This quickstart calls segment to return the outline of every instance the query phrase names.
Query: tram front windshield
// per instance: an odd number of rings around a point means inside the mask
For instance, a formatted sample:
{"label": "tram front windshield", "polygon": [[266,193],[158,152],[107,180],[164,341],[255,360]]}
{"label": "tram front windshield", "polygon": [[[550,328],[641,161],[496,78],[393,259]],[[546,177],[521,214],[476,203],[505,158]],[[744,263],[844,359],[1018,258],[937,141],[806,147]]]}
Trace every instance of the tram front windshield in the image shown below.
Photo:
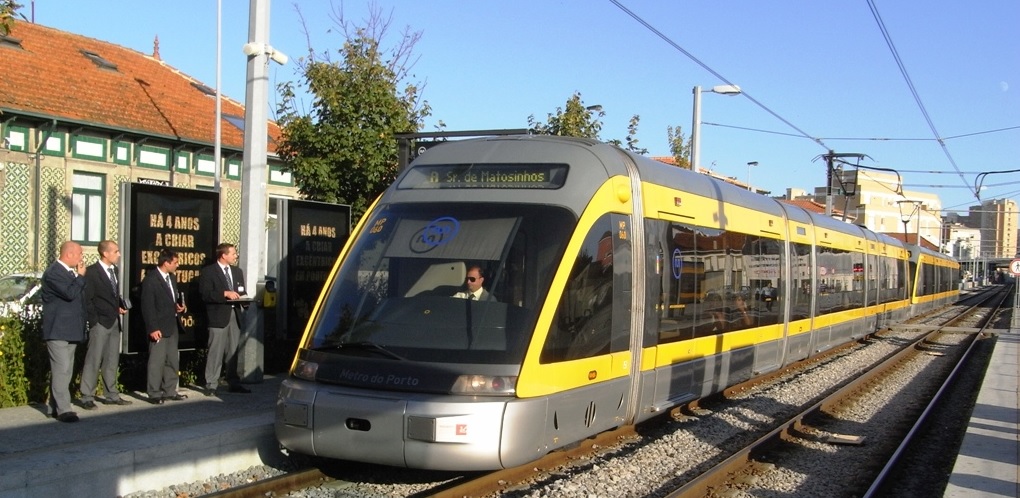
{"label": "tram front windshield", "polygon": [[316,318],[309,348],[340,354],[426,362],[512,364],[521,362],[549,285],[576,220],[568,210],[554,206],[459,203],[442,204],[394,204],[375,210],[345,259]]}

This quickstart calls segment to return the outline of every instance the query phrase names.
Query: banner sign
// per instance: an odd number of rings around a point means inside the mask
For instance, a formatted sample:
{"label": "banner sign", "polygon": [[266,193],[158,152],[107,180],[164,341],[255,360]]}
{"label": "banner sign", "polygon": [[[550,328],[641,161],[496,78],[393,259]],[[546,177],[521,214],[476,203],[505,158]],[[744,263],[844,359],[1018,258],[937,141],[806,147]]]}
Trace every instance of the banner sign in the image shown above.
{"label": "banner sign", "polygon": [[332,268],[350,233],[351,206],[289,199],[286,205],[286,251],[283,295],[285,300],[287,322],[286,333],[287,338],[298,338],[302,334],[313,307]]}
{"label": "banner sign", "polygon": [[204,340],[206,332],[197,280],[200,269],[213,261],[218,238],[220,221],[219,194],[213,191],[187,189],[139,183],[125,183],[121,198],[127,224],[122,231],[122,285],[126,285],[125,293],[134,305],[125,317],[124,352],[133,353],[147,351],[147,340],[139,307],[141,281],[148,272],[156,268],[160,251],[165,248],[175,251],[180,259],[176,275],[178,292],[183,294],[186,308],[182,316],[184,330],[179,341],[179,349],[192,349],[205,343],[198,340],[200,334]]}

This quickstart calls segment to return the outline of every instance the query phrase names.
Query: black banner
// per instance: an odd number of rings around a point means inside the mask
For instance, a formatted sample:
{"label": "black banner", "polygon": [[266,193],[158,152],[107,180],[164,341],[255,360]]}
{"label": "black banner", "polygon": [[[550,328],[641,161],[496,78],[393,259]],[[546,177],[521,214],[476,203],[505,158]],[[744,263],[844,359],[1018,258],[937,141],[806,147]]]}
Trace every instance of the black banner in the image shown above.
{"label": "black banner", "polygon": [[[179,264],[176,274],[178,290],[185,298],[186,309],[182,316],[184,327],[179,343],[179,349],[192,349],[201,344],[197,339],[197,335],[206,333],[197,281],[200,269],[212,260],[218,240],[220,219],[219,196],[216,192],[134,183],[128,185],[126,218],[128,225],[126,244],[122,244],[122,279],[127,286],[127,293],[133,303],[140,303],[140,284],[145,275],[156,267],[160,250],[167,247],[179,255]],[[148,349],[140,310],[136,306],[127,314],[127,353],[138,353]]]}
{"label": "black banner", "polygon": [[303,332],[313,307],[332,268],[349,235],[351,214],[349,206],[307,201],[287,200],[287,231],[286,274],[284,278],[287,320],[286,338],[299,338]]}

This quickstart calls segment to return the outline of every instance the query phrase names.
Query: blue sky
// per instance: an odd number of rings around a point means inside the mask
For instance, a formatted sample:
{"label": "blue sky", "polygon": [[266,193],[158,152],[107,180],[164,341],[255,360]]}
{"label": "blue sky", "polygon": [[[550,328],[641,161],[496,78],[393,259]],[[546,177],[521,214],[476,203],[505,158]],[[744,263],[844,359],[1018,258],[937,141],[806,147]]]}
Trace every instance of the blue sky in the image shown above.
{"label": "blue sky", "polygon": [[[964,209],[975,201],[970,186],[977,172],[1020,168],[1020,36],[1020,2],[1008,0],[901,2],[873,0],[944,148],[940,146],[899,70],[866,1],[805,1],[666,2],[645,0],[619,1],[719,75],[744,89],[755,100],[821,143],[808,139],[745,96],[702,95],[701,165],[746,181],[749,160],[760,163],[751,173],[751,183],[779,195],[789,186],[809,190],[825,181],[823,162],[814,158],[830,150],[870,155],[867,165],[904,170],[939,171],[943,174],[903,173],[907,189],[939,193],[945,208]],[[477,2],[438,0],[432,2],[377,0],[376,5],[392,17],[389,46],[404,27],[424,32],[415,52],[414,80],[425,82],[423,96],[434,110],[423,131],[435,131],[436,120],[444,120],[448,130],[525,128],[529,114],[543,120],[577,91],[586,104],[604,106],[602,139],[625,138],[630,116],[641,115],[638,139],[651,155],[669,155],[666,126],[680,126],[689,137],[692,119],[692,87],[720,85],[723,81],[648,30],[608,0]],[[162,59],[212,87],[215,83],[216,7],[215,0],[117,0],[91,1],[35,0],[35,19],[39,23],[150,53],[158,35]],[[369,4],[364,1],[272,1],[270,43],[293,58],[307,55],[309,43],[317,52],[334,51],[343,44],[329,13],[342,5],[349,20],[365,19]],[[240,47],[247,41],[248,1],[223,0],[223,94],[244,101],[245,58]],[[988,176],[986,189],[981,198],[1020,197],[1020,174]],[[296,81],[295,66],[273,65],[271,82]],[[23,0],[25,16],[30,15],[31,0]],[[965,175],[956,175],[952,160]]]}

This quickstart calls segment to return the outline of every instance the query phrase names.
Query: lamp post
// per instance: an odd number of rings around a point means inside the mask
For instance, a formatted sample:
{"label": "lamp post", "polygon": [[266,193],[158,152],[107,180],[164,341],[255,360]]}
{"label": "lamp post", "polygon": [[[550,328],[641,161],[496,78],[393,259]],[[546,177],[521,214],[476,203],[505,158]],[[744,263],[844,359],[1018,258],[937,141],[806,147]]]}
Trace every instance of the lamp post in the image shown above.
{"label": "lamp post", "polygon": [[756,167],[759,163],[756,161],[752,161],[747,163],[748,170],[747,175],[747,186],[749,191],[753,191],[753,189],[751,185],[751,169],[752,167]]}
{"label": "lamp post", "polygon": [[[907,199],[897,201],[901,219],[904,225],[904,242],[909,244],[908,237],[908,225],[915,212],[919,210],[921,202],[916,200],[905,200]],[[920,245],[919,241],[915,241],[919,245]],[[919,221],[918,223],[918,229],[919,227]]]}
{"label": "lamp post", "polygon": [[[700,136],[701,114],[701,94],[703,91],[701,86],[695,86],[693,89],[694,102],[693,100],[693,118],[691,136],[691,148],[690,152],[691,156],[691,169],[696,172],[700,166]],[[726,95],[737,95],[741,93],[739,86],[735,85],[719,85],[705,91]]]}

